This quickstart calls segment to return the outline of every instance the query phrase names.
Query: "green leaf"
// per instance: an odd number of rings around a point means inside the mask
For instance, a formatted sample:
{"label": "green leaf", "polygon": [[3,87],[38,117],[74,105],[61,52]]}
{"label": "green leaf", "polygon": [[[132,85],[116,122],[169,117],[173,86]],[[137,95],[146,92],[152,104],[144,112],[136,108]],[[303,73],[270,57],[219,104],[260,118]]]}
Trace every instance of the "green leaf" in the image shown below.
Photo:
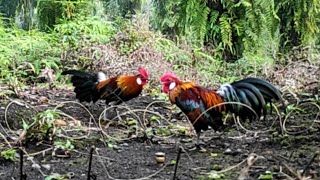
{"label": "green leaf", "polygon": [[270,171],[266,171],[264,174],[260,174],[258,178],[260,180],[272,180],[273,178],[273,176],[271,172]]}
{"label": "green leaf", "polygon": [[16,150],[14,149],[8,149],[10,150],[3,151],[2,150],[1,155],[4,159],[12,161],[14,161],[17,159],[15,158]]}

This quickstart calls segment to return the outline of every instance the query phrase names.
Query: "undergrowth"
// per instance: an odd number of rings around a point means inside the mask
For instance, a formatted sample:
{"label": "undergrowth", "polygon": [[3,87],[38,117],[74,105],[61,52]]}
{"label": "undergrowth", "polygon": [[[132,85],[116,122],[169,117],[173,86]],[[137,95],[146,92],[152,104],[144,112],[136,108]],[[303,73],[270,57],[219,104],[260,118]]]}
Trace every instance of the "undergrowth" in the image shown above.
{"label": "undergrowth", "polygon": [[[149,29],[149,22],[145,18],[143,14],[137,14],[130,20],[122,18],[118,18],[111,22],[105,17],[98,17],[92,16],[86,17],[80,16],[71,20],[63,21],[59,24],[55,25],[54,29],[46,33],[35,29],[27,31],[18,29],[15,25],[7,26],[1,20],[0,29],[0,36],[1,40],[0,45],[2,52],[0,55],[0,66],[2,70],[0,73],[0,83],[8,86],[10,91],[4,92],[7,94],[19,94],[19,90],[28,85],[32,85],[40,83],[49,83],[49,87],[66,82],[60,75],[62,70],[71,68],[88,70],[89,71],[96,71],[104,69],[104,66],[110,66],[110,63],[100,63],[99,61],[111,61],[116,64],[128,64],[128,61],[145,61],[144,55],[148,52],[150,57],[148,61],[139,64],[145,65],[150,73],[155,75],[154,80],[165,71],[173,71],[178,74],[181,78],[198,82],[205,86],[213,87],[218,84],[230,82],[248,76],[257,76],[268,75],[272,69],[274,64],[279,62],[275,59],[279,56],[276,52],[277,47],[275,42],[268,43],[264,43],[264,47],[261,51],[248,52],[244,53],[243,57],[232,63],[226,62],[221,54],[215,52],[218,50],[208,46],[200,47],[187,41],[182,37],[172,40],[158,32],[155,32]],[[153,68],[162,65],[167,61],[173,68]],[[117,55],[105,58],[110,55],[110,51],[105,51],[102,49],[112,49]],[[120,74],[127,73],[121,70],[114,69]],[[150,55],[156,53],[160,55]]]}
{"label": "undergrowth", "polygon": [[[0,46],[1,50],[0,59],[0,66],[1,70],[0,75],[0,84],[6,84],[14,93],[18,94],[19,90],[25,86],[43,82],[52,82],[59,79],[59,75],[62,68],[61,55],[66,53],[71,49],[77,49],[95,44],[106,43],[109,41],[116,31],[111,22],[95,17],[80,17],[72,21],[69,21],[56,25],[54,29],[49,33],[41,32],[38,30],[31,30],[27,31],[19,29],[14,25],[5,24],[2,19],[0,22]],[[58,78],[54,76],[58,74]]]}

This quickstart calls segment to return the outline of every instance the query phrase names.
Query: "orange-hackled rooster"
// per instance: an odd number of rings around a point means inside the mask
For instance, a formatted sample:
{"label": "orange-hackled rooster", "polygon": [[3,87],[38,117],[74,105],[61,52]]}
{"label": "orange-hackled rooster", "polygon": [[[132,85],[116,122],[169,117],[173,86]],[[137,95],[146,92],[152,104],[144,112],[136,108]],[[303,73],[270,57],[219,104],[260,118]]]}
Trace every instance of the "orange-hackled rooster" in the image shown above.
{"label": "orange-hackled rooster", "polygon": [[[167,73],[162,76],[160,80],[163,85],[163,91],[169,94],[169,98],[172,103],[177,105],[187,116],[195,128],[197,135],[197,141],[196,146],[199,147],[200,134],[201,130],[207,130],[210,125],[215,130],[221,130],[223,126],[222,116],[222,112],[230,112],[234,113],[243,119],[247,118],[252,119],[256,117],[255,113],[260,119],[261,111],[265,117],[266,113],[266,103],[270,103],[274,100],[283,102],[281,95],[279,90],[275,88],[272,84],[264,80],[256,78],[248,78],[228,84],[223,85],[217,90],[211,90],[197,85],[193,82],[186,82],[180,81],[173,73]],[[245,106],[240,105],[240,102],[252,108],[256,113],[253,112]],[[234,104],[227,104],[231,102]],[[211,109],[206,112],[210,107]],[[220,104],[225,102],[225,104]]]}
{"label": "orange-hackled rooster", "polygon": [[[129,100],[138,96],[142,93],[143,86],[147,84],[148,74],[146,70],[140,67],[138,70],[139,73],[135,75],[123,75],[114,77],[107,79],[106,75],[102,72],[98,72],[97,74],[92,74],[76,70],[69,70],[62,72],[62,75],[66,75],[68,74],[72,75],[71,80],[75,88],[74,91],[76,94],[76,98],[81,102],[95,102],[101,99],[105,100],[106,105],[112,102],[116,105]],[[105,114],[104,114],[106,119],[106,112]]]}

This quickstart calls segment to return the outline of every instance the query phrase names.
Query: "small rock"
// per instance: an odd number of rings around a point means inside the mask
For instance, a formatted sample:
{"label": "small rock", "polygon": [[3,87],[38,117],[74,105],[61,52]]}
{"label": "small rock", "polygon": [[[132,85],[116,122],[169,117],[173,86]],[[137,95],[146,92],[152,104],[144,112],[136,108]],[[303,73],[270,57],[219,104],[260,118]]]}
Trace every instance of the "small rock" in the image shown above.
{"label": "small rock", "polygon": [[127,143],[123,143],[122,146],[127,147],[130,145]]}
{"label": "small rock", "polygon": [[190,138],[184,138],[179,141],[182,143],[187,143],[192,142],[192,139]]}
{"label": "small rock", "polygon": [[171,122],[177,122],[177,119],[171,119]]}
{"label": "small rock", "polygon": [[242,153],[243,152],[242,149],[239,148],[235,151],[238,153]]}
{"label": "small rock", "polygon": [[227,148],[224,152],[224,154],[232,154],[232,150],[229,148]]}
{"label": "small rock", "polygon": [[124,151],[121,149],[116,150],[117,153],[120,153]]}
{"label": "small rock", "polygon": [[204,153],[208,151],[205,149],[205,148],[201,147],[199,151],[199,152]]}
{"label": "small rock", "polygon": [[44,164],[41,166],[47,170],[50,170],[51,168],[50,164]]}
{"label": "small rock", "polygon": [[31,167],[36,169],[40,169],[42,167],[38,164],[32,164],[32,166]]}
{"label": "small rock", "polygon": [[224,143],[225,148],[226,147],[229,147],[230,145],[230,143]]}
{"label": "small rock", "polygon": [[120,150],[121,149],[118,145],[114,145],[112,146],[114,150]]}

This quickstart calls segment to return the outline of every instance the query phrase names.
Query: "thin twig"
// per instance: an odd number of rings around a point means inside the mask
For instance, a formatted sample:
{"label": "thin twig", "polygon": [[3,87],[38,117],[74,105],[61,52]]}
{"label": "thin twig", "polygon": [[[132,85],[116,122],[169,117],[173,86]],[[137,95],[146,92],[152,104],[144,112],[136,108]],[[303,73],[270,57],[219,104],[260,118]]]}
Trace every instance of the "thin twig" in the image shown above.
{"label": "thin twig", "polygon": [[[315,118],[311,124],[310,126],[303,130],[296,132],[291,132],[286,129],[286,123],[288,119],[292,112],[294,112],[294,110],[293,110],[288,113],[287,114],[285,117],[284,121],[283,122],[283,130],[288,134],[295,135],[300,134],[309,130],[313,127],[316,122],[316,121],[320,114],[320,106],[315,103],[311,102],[307,102],[304,104],[308,103],[313,105],[317,107],[319,111],[318,112]],[[299,105],[296,106],[299,107]]]}
{"label": "thin twig", "polygon": [[248,158],[247,159],[247,166],[246,166],[242,169],[241,169],[239,177],[238,175],[238,180],[244,180],[248,178],[248,173],[250,169],[256,161],[258,158],[259,157],[255,154],[250,154]]}
{"label": "thin twig", "polygon": [[9,108],[12,104],[16,104],[20,106],[25,106],[30,107],[38,113],[38,112],[33,106],[26,102],[22,103],[18,101],[10,99],[11,102],[6,106],[5,111],[5,122],[7,126],[7,127],[11,133],[12,132],[14,131],[10,128],[8,121],[8,112]]}
{"label": "thin twig", "polygon": [[175,180],[178,166],[179,162],[182,149],[183,148],[179,147],[178,154],[176,160],[175,168],[174,171],[173,180]]}
{"label": "thin twig", "polygon": [[300,175],[302,176],[306,173],[310,166],[313,162],[315,159],[319,154],[317,151],[310,160],[306,166],[303,170],[302,174]]}
{"label": "thin twig", "polygon": [[89,162],[88,169],[87,180],[90,180],[93,176],[93,179],[97,179],[95,177],[95,175],[91,174],[91,170],[92,160],[93,152],[95,148],[93,145],[90,150]]}
{"label": "thin twig", "polygon": [[[4,140],[6,142],[10,149],[12,149],[11,143],[9,142],[5,136],[1,133],[0,134],[0,135]],[[5,133],[6,133],[6,132],[5,131]]]}
{"label": "thin twig", "polygon": [[[21,148],[21,149],[28,158],[26,159],[29,160],[34,164],[38,164],[34,162],[36,161],[33,160],[33,158],[29,158],[30,156],[26,150]],[[44,178],[45,176],[45,174],[40,170],[42,169],[36,168]]]}
{"label": "thin twig", "polygon": [[23,173],[23,152],[21,148],[20,149],[19,153],[20,151],[20,180],[26,180],[26,174]]}

